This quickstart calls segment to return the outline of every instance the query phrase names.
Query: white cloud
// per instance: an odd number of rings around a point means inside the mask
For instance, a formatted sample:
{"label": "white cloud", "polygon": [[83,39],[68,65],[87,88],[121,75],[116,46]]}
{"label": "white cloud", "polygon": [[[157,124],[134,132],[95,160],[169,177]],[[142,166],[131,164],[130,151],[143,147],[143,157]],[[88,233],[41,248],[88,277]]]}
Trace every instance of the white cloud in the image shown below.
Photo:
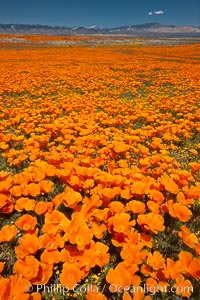
{"label": "white cloud", "polygon": [[161,15],[165,13],[164,12],[163,10],[157,10],[159,11],[149,12],[148,11],[148,15],[153,15],[153,14],[157,15]]}
{"label": "white cloud", "polygon": [[162,10],[157,10],[159,11],[155,11],[154,14],[161,15],[159,14],[164,14],[164,11]]}

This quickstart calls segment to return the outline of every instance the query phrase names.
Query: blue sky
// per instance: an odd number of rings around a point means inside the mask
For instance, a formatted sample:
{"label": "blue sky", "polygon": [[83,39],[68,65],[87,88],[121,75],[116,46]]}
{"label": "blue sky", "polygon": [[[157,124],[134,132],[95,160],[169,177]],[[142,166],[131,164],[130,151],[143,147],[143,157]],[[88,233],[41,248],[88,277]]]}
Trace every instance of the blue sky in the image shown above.
{"label": "blue sky", "polygon": [[96,25],[102,27],[115,27],[123,25],[132,25],[153,22],[158,22],[163,24],[178,25],[193,25],[200,26],[200,0],[95,0],[29,0],[0,0],[0,23],[33,24],[59,25],[68,26],[89,26]]}

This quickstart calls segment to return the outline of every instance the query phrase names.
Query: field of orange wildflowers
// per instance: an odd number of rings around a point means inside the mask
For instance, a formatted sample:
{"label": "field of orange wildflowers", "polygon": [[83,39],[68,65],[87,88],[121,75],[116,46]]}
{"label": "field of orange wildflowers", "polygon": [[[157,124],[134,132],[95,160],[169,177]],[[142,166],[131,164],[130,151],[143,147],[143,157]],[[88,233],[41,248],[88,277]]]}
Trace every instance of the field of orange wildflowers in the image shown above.
{"label": "field of orange wildflowers", "polygon": [[200,225],[200,72],[200,44],[150,46],[131,44],[106,45],[88,44],[65,46],[36,45],[38,38],[32,38],[32,44],[20,45],[1,42],[0,47],[0,224],[0,299],[32,300],[47,299],[84,299],[89,300],[120,299],[124,300],[177,299],[199,299],[200,259],[199,229]]}

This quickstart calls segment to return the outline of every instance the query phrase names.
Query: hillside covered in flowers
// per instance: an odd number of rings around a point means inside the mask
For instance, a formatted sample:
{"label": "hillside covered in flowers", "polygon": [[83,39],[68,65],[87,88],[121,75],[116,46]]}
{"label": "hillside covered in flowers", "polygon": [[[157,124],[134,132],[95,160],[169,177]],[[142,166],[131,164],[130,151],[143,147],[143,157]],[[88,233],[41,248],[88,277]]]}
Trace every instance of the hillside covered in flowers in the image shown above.
{"label": "hillside covered in flowers", "polygon": [[0,300],[74,299],[101,300],[199,299],[200,261],[200,241],[199,237],[200,217],[200,44],[154,45],[142,43],[115,43],[103,45],[96,42],[70,45],[38,44],[39,37],[29,37],[30,44],[1,42],[0,55]]}

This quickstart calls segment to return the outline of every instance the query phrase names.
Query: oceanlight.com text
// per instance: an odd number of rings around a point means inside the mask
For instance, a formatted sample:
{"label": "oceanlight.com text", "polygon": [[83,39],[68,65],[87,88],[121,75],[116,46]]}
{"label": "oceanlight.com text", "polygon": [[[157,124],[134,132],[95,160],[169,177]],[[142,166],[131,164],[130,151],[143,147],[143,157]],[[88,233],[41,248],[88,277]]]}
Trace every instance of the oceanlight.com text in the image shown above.
{"label": "oceanlight.com text", "polygon": [[144,284],[143,286],[122,286],[115,284],[105,284],[101,287],[90,284],[84,285],[76,284],[70,289],[69,287],[58,284],[47,285],[37,284],[36,287],[36,291],[38,292],[42,292],[50,294],[58,294],[65,295],[69,292],[72,291],[75,293],[100,293],[98,292],[105,293],[103,292],[108,291],[111,293],[125,293],[125,292],[133,294],[142,293],[152,295],[154,295],[159,292],[166,293],[170,293],[177,294],[181,295],[187,293],[193,293],[193,286],[170,286],[166,285],[158,286],[160,285],[153,286]]}

